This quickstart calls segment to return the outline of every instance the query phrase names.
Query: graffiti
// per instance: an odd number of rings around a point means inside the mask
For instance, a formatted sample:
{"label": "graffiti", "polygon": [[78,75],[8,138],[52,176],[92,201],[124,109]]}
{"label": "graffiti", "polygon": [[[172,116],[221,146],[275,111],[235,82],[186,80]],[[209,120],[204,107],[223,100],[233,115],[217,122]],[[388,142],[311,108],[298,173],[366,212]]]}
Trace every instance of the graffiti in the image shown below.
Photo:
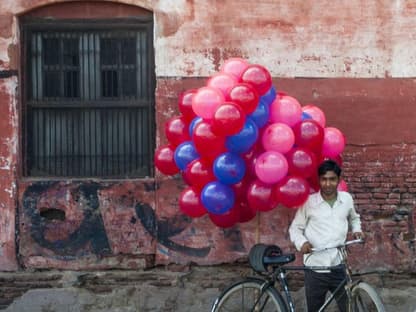
{"label": "graffiti", "polygon": [[[30,237],[40,246],[52,251],[57,255],[67,260],[87,253],[88,249],[98,256],[106,256],[112,253],[109,241],[105,227],[100,209],[100,200],[97,192],[104,186],[93,182],[67,186],[57,182],[37,182],[27,187],[23,194],[22,203],[24,215],[28,220],[28,226]],[[181,233],[191,224],[192,219],[183,215],[178,215],[168,218],[159,219],[150,205],[139,201],[133,208],[136,215],[144,229],[148,232],[150,236],[169,249],[193,257],[206,257],[211,250],[210,246],[198,248],[180,245],[171,240],[172,237]],[[66,213],[74,210],[80,215],[79,225],[70,224],[71,228],[67,236],[63,238],[58,235],[48,235],[51,226],[55,226],[55,232],[59,224],[66,224]],[[223,235],[229,238],[233,250],[242,250],[242,240],[239,231],[231,230],[226,230]],[[64,207],[54,207],[59,200]],[[47,207],[43,207],[46,201]]]}
{"label": "graffiti", "polygon": [[40,182],[32,185],[27,188],[23,196],[23,208],[26,215],[30,217],[30,236],[41,246],[54,251],[57,255],[72,256],[76,255],[78,251],[90,243],[93,253],[104,256],[110,254],[111,252],[103,222],[99,209],[99,202],[97,192],[99,185],[95,183],[83,184],[77,187],[73,192],[77,198],[74,200],[83,200],[83,220],[77,229],[70,234],[68,238],[61,240],[50,241],[45,238],[46,224],[45,220],[38,211],[38,203],[41,196],[46,195],[51,188],[58,186],[57,182]]}
{"label": "graffiti", "polygon": [[179,245],[168,238],[180,233],[185,230],[187,226],[191,223],[191,219],[183,215],[173,217],[166,220],[157,220],[157,219],[153,210],[148,204],[142,203],[138,203],[135,208],[137,215],[143,226],[153,238],[157,239],[160,244],[170,249],[190,256],[205,257],[209,252],[211,247],[197,248]]}

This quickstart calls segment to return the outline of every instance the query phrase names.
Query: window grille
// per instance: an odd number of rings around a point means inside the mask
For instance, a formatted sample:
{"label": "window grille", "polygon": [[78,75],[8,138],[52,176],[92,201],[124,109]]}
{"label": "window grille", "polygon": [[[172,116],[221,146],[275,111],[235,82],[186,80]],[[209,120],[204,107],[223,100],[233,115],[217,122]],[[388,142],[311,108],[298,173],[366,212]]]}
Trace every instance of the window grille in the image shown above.
{"label": "window grille", "polygon": [[152,174],[154,141],[154,77],[152,20],[123,23],[111,21],[89,23],[78,21],[70,23],[48,22],[32,22],[23,24],[24,44],[24,53],[26,60],[24,92],[24,144],[25,162],[24,173],[28,176],[124,178],[133,177],[144,177]]}

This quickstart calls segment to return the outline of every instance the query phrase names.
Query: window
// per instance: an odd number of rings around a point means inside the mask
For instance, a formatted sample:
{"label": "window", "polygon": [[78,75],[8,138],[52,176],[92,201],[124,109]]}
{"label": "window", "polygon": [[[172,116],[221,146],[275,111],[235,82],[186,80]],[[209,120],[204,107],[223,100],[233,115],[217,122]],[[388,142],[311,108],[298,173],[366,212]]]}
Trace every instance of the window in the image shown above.
{"label": "window", "polygon": [[24,77],[24,129],[23,134],[24,160],[24,175],[36,177],[91,177],[114,178],[143,177],[152,175],[154,142],[154,96],[153,23],[151,17],[138,20],[134,19],[81,21],[77,20],[64,22],[43,20],[23,21],[22,26],[23,33]]}

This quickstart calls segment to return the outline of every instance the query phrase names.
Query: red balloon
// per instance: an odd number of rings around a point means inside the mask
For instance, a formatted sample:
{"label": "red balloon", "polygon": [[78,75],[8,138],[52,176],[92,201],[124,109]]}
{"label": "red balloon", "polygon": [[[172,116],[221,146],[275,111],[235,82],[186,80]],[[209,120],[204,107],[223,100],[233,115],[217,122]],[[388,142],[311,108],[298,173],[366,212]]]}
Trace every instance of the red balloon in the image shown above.
{"label": "red balloon", "polygon": [[249,65],[249,63],[245,60],[241,58],[231,58],[227,60],[226,60],[220,69],[221,72],[226,73],[232,75],[239,80],[240,79],[242,74],[246,69]]}
{"label": "red balloon", "polygon": [[207,83],[207,86],[219,89],[224,95],[224,96],[228,96],[229,92],[238,82],[237,78],[234,76],[230,74],[224,73],[217,73],[210,78]]}
{"label": "red balloon", "polygon": [[321,150],[324,138],[324,130],[317,121],[311,119],[307,119],[298,123],[293,127],[293,131],[295,136],[295,144],[300,147],[304,147],[309,149],[314,152],[320,152]]}
{"label": "red balloon", "polygon": [[232,208],[224,214],[220,215],[209,213],[208,212],[209,217],[213,223],[219,227],[224,228],[228,228],[233,226],[239,221],[240,215],[238,209],[235,209],[235,206]]}
{"label": "red balloon", "polygon": [[201,156],[201,158],[205,158],[211,160],[215,159],[218,155],[226,151],[225,143],[227,139],[223,136],[219,136],[214,133],[212,129],[212,125],[205,121],[201,121],[195,126],[192,138],[196,149]]}
{"label": "red balloon", "polygon": [[255,210],[264,211],[269,211],[275,208],[278,203],[273,195],[273,189],[272,185],[266,184],[261,181],[257,179],[249,186],[247,193],[247,197],[248,203],[251,208]]}
{"label": "red balloon", "polygon": [[233,102],[240,106],[246,114],[250,114],[254,112],[258,105],[259,99],[259,95],[255,88],[251,85],[246,83],[239,83],[230,90],[229,99]]}
{"label": "red balloon", "polygon": [[186,168],[183,172],[183,177],[187,184],[192,186],[200,190],[208,183],[213,181],[216,179],[213,172],[212,165],[209,161],[198,158],[189,163]]}
{"label": "red balloon", "polygon": [[307,179],[307,180],[309,184],[311,189],[311,193],[318,192],[320,190],[320,186],[318,174],[316,173],[317,174],[313,175]]}
{"label": "red balloon", "polygon": [[165,131],[166,137],[171,144],[175,147],[186,141],[188,141],[191,139],[189,133],[189,126],[188,124],[183,117],[179,116],[179,117],[175,116],[168,120],[165,125]]}
{"label": "red balloon", "polygon": [[288,173],[293,175],[297,175],[306,178],[310,177],[317,174],[317,162],[315,154],[306,148],[300,147],[295,147],[290,150],[285,156],[286,156],[288,163]]}
{"label": "red balloon", "polygon": [[241,202],[237,202],[234,208],[239,210],[239,223],[243,223],[247,222],[251,220],[255,217],[257,212],[256,209],[251,208],[246,201],[239,201]]}
{"label": "red balloon", "polygon": [[228,136],[236,134],[241,131],[245,123],[246,117],[244,111],[236,104],[229,102],[224,102],[216,111],[213,118],[212,123],[212,129],[217,135]]}
{"label": "red balloon", "polygon": [[304,178],[297,176],[287,176],[274,187],[273,192],[276,200],[280,203],[289,208],[297,207],[303,204],[307,199],[310,193],[310,188],[308,182]]}
{"label": "red balloon", "polygon": [[200,191],[192,187],[188,187],[182,191],[179,197],[179,208],[184,214],[193,218],[197,218],[203,216],[208,212],[202,204],[200,197]]}
{"label": "red balloon", "polygon": [[252,178],[251,176],[246,174],[241,181],[232,185],[231,186],[234,191],[235,195],[236,202],[241,201],[247,201],[247,191],[250,184],[251,184]]}
{"label": "red balloon", "polygon": [[154,160],[156,168],[161,172],[164,174],[169,175],[173,175],[179,172],[179,168],[177,167],[175,162],[174,159],[174,154],[175,150],[174,147],[173,147],[169,145],[165,145],[167,146],[162,146],[158,148],[155,152]]}
{"label": "red balloon", "polygon": [[194,95],[197,91],[196,89],[192,89],[186,91],[179,96],[178,103],[179,109],[182,114],[182,115],[187,122],[190,123],[196,116],[192,108],[192,99]]}
{"label": "red balloon", "polygon": [[247,67],[243,73],[241,77],[241,81],[248,83],[254,86],[260,96],[266,94],[272,86],[272,79],[270,74],[268,70],[264,67],[258,64],[254,64]]}

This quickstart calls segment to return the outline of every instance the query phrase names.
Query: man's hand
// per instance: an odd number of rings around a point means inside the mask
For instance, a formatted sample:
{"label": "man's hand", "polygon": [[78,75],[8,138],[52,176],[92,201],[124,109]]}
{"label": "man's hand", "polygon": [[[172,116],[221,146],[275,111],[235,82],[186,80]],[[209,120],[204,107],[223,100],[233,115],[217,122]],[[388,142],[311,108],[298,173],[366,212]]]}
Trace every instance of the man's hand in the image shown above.
{"label": "man's hand", "polygon": [[301,253],[303,254],[307,254],[312,252],[312,246],[309,242],[305,242],[302,246],[300,250]]}
{"label": "man's hand", "polygon": [[363,232],[357,232],[353,233],[353,235],[354,239],[359,239],[364,240],[365,236]]}

